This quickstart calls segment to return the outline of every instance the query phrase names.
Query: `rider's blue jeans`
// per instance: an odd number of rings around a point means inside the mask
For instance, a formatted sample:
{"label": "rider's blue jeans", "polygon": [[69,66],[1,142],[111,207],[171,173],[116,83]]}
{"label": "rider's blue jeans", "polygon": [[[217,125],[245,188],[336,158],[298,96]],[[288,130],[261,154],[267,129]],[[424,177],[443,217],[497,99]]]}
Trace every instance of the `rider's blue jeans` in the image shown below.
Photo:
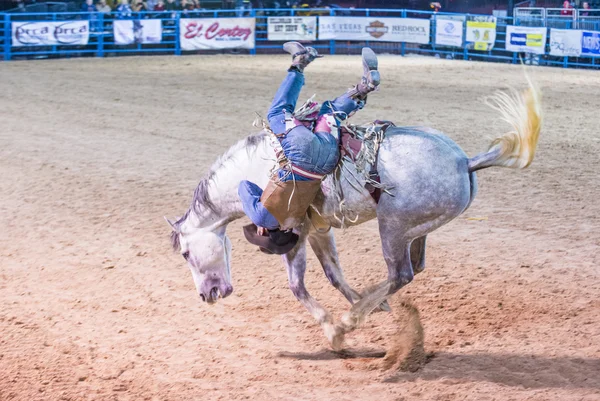
{"label": "rider's blue jeans", "polygon": [[[304,170],[321,175],[329,174],[334,170],[340,156],[339,152],[338,137],[328,132],[313,132],[304,125],[298,125],[286,131],[285,114],[294,112],[298,98],[304,82],[304,74],[293,69],[288,74],[278,89],[267,115],[270,127],[276,135],[280,135],[280,141],[284,154],[292,164]],[[247,181],[242,181],[238,189],[238,193],[242,201],[244,212],[256,225],[271,229],[279,227],[277,221],[264,207],[259,201],[263,191],[258,186]],[[321,107],[319,115],[334,114],[338,125],[355,111],[363,107],[364,103],[352,99],[346,93],[331,101],[326,101]],[[279,170],[279,177],[283,182],[294,179],[300,181],[311,180],[298,174]]]}
{"label": "rider's blue jeans", "polygon": [[[304,82],[304,74],[292,69],[288,74],[278,89],[267,115],[270,127],[276,135],[286,134],[281,137],[280,142],[287,159],[294,165],[308,171],[323,175],[331,173],[337,164],[339,157],[339,148],[338,144],[339,138],[327,132],[312,131],[303,125],[298,125],[286,132],[285,114],[294,112],[298,98]],[[331,101],[327,101],[322,105],[319,115],[334,114],[338,123],[344,120],[352,113],[362,107],[362,104],[350,98],[346,93]],[[286,175],[282,174],[283,181],[292,179],[301,180],[307,179],[296,174],[293,178],[290,173]]]}

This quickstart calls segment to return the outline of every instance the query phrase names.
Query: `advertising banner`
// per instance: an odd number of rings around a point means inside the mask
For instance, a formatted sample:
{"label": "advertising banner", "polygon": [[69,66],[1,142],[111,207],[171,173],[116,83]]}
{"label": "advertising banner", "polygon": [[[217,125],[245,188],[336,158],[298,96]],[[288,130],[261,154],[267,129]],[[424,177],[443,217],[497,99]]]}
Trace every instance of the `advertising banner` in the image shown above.
{"label": "advertising banner", "polygon": [[550,31],[550,54],[557,56],[566,56],[579,57],[582,53],[582,30],[565,30],[552,28]]}
{"label": "advertising banner", "polygon": [[268,41],[275,41],[306,40],[316,40],[316,25],[317,27],[316,17],[301,17],[290,16],[286,17],[268,17]]}
{"label": "advertising banner", "polygon": [[145,19],[143,20],[114,20],[113,25],[114,39],[116,44],[121,45],[125,45],[135,43],[160,43],[162,39],[162,24],[160,19]]}
{"label": "advertising banner", "polygon": [[418,43],[425,44],[429,43],[430,31],[430,19],[396,18],[360,17],[331,17],[323,16],[319,18],[319,40],[325,40],[330,39],[341,40],[399,42]]}
{"label": "advertising banner", "polygon": [[192,19],[182,18],[180,21],[180,37],[181,49],[186,50],[230,49],[233,48],[254,49],[255,45],[255,18],[212,18]]}
{"label": "advertising banner", "polygon": [[582,31],[582,55],[591,56],[600,56],[600,32],[590,31]]}
{"label": "advertising banner", "polygon": [[436,45],[444,45],[449,46],[462,47],[463,43],[463,26],[464,20],[448,19],[443,16],[436,16],[436,28],[435,41]]}
{"label": "advertising banner", "polygon": [[12,47],[27,46],[36,46],[75,45],[86,45],[89,41],[89,20],[79,20],[75,21],[64,21],[56,22],[52,21],[38,22],[12,22]]}
{"label": "advertising banner", "polygon": [[496,16],[469,16],[466,25],[466,40],[468,47],[477,50],[487,51],[493,49],[496,38]]}
{"label": "advertising banner", "polygon": [[510,25],[506,27],[506,50],[516,52],[522,52],[540,54],[544,54],[547,34],[547,28],[543,27],[534,27],[512,26]]}

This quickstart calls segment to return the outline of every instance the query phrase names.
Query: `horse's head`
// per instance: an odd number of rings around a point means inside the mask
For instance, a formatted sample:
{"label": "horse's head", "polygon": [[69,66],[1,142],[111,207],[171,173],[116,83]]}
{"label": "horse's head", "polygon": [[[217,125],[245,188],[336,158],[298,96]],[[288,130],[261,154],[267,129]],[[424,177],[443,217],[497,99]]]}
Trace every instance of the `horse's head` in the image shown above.
{"label": "horse's head", "polygon": [[192,274],[197,291],[202,300],[211,304],[215,303],[219,297],[225,298],[233,292],[233,288],[231,284],[230,258],[231,252],[231,243],[225,232],[225,226],[216,229],[204,228],[198,228],[187,231],[181,225],[167,220],[173,229],[170,237],[174,251],[179,251],[187,262]]}

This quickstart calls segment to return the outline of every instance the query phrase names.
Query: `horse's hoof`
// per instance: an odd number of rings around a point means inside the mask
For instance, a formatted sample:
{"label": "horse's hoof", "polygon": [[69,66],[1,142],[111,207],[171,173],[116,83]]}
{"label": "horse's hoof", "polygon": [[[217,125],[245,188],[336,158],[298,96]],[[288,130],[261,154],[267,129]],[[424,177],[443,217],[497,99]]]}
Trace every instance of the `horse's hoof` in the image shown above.
{"label": "horse's hoof", "polygon": [[330,343],[332,350],[338,352],[343,349],[344,339],[344,331],[342,327],[338,326],[334,326],[332,325],[327,328],[325,333]]}
{"label": "horse's hoof", "polygon": [[359,320],[358,316],[357,316],[351,312],[347,312],[342,316],[341,321],[342,327],[345,333],[346,332],[347,332],[355,330],[359,325]]}

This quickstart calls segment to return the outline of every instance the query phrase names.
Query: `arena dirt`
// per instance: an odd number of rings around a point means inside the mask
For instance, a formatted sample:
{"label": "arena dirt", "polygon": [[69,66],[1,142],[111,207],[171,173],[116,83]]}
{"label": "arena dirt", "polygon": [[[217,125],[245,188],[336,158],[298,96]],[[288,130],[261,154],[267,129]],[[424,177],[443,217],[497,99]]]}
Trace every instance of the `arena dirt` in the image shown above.
{"label": "arena dirt", "polygon": [[[428,237],[426,268],[400,295],[419,309],[430,361],[415,373],[381,369],[382,355],[399,331],[394,314],[377,313],[347,339],[348,355],[332,354],[319,327],[289,291],[281,260],[260,253],[243,240],[240,221],[230,225],[234,294],[213,307],[201,303],[182,257],[171,252],[164,215],[174,217],[185,212],[196,184],[218,154],[252,131],[255,112],[264,114],[290,60],[285,56],[187,56],[5,62],[0,69],[0,400],[478,400],[600,400],[600,291],[598,155],[600,151],[598,124],[600,77],[599,72],[540,68],[530,71],[544,91],[545,122],[536,159],[528,170],[489,169],[479,172],[479,196],[465,214]],[[382,86],[355,120],[389,119],[403,125],[427,125],[443,130],[471,155],[485,149],[490,139],[508,129],[484,103],[484,96],[510,85],[525,87],[520,66],[381,56]],[[338,247],[349,282],[359,290],[386,277],[375,221],[337,234]],[[334,97],[356,82],[361,70],[359,57],[337,56],[323,58],[307,68],[303,99],[316,93],[319,100]],[[307,275],[308,290],[339,318],[349,305],[330,285],[311,253]]]}

